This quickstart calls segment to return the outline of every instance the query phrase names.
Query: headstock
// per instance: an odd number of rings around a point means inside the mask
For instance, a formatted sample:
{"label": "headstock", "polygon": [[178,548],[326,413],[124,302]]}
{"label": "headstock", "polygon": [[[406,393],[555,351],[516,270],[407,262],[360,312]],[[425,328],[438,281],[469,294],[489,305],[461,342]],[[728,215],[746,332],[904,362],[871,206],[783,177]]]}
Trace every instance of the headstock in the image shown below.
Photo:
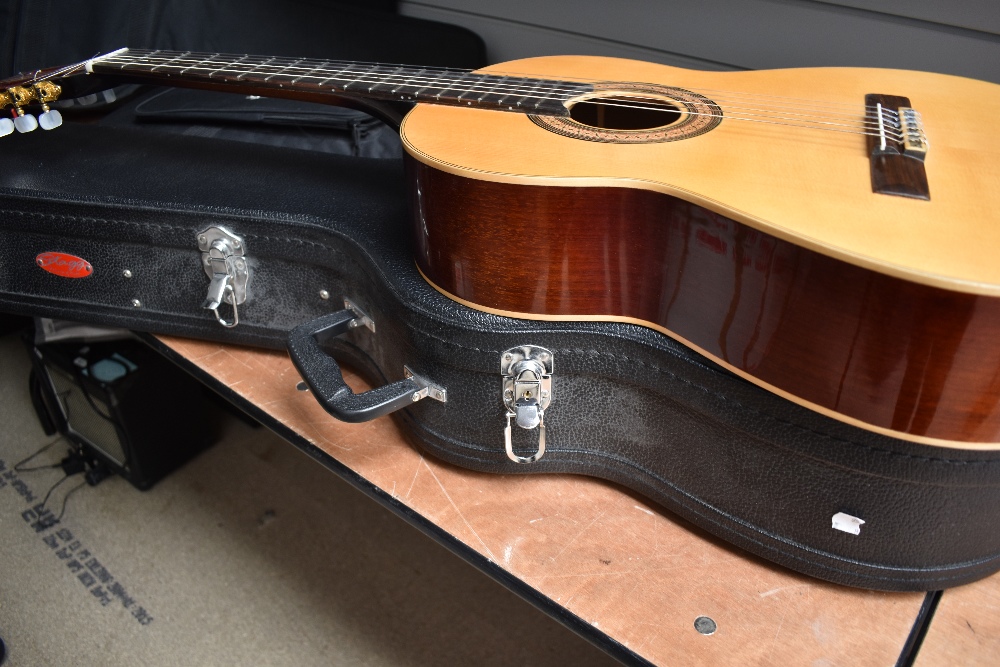
{"label": "headstock", "polygon": [[21,133],[30,132],[40,127],[44,130],[50,130],[62,125],[62,115],[58,110],[50,108],[50,104],[60,99],[73,98],[110,88],[114,83],[102,77],[91,76],[93,63],[105,58],[123,53],[128,49],[119,49],[113,52],[95,57],[89,60],[61,67],[45,69],[16,75],[0,81],[0,110],[9,113],[10,117],[0,117],[0,137],[8,135],[16,130]]}
{"label": "headstock", "polygon": [[[48,80],[40,80],[35,82],[26,82],[26,85],[15,85],[0,91],[0,107],[10,110],[12,118],[0,118],[0,136],[6,136],[16,131],[23,133],[32,131],[39,127],[45,130],[51,130],[63,124],[60,111],[50,108],[49,104],[57,100],[62,92],[62,87]],[[30,105],[40,105],[41,111],[36,120],[35,116],[24,110]]]}

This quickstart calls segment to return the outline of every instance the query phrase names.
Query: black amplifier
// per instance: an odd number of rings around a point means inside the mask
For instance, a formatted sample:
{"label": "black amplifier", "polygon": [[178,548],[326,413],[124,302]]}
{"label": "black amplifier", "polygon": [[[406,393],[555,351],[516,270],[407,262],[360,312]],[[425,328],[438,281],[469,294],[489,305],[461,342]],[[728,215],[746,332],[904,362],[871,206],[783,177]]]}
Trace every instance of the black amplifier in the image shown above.
{"label": "black amplifier", "polygon": [[147,489],[212,443],[217,437],[220,409],[200,383],[141,342],[133,339],[97,342],[60,342],[28,345],[33,365],[33,391],[43,424],[47,417],[52,425],[87,455],[96,459],[140,489]]}

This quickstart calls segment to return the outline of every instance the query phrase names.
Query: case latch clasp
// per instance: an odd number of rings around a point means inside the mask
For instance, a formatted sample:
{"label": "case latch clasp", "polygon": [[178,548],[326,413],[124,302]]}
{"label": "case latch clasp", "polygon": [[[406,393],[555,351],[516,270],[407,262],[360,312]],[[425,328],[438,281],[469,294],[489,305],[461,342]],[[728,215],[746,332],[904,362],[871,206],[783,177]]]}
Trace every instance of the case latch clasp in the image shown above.
{"label": "case latch clasp", "polygon": [[[549,350],[536,346],[526,345],[509,349],[501,355],[501,373],[503,377],[503,401],[506,408],[505,446],[507,455],[512,461],[522,464],[534,463],[544,455],[546,440],[544,414],[552,399],[553,354]],[[520,428],[528,430],[539,429],[538,449],[532,456],[524,457],[514,452],[512,439],[512,419]]]}
{"label": "case latch clasp", "polygon": [[[202,259],[202,265],[206,273],[211,280],[206,298],[201,307],[212,311],[220,325],[231,329],[239,324],[238,307],[246,301],[249,276],[249,267],[245,253],[245,244],[241,238],[223,227],[211,227],[198,233],[197,240]],[[219,308],[223,302],[232,306],[233,313],[232,320],[228,321],[219,314]]]}

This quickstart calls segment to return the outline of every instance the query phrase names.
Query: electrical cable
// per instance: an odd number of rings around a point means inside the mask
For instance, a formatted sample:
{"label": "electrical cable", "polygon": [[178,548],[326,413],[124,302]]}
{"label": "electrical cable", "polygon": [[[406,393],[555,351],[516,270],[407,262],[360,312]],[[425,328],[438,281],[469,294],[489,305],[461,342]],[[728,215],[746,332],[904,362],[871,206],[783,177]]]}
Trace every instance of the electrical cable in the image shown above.
{"label": "electrical cable", "polygon": [[[60,522],[65,513],[69,497],[87,483],[86,479],[65,494],[59,515],[46,521],[45,526],[50,527]],[[48,501],[55,489],[61,485],[69,478],[81,473],[77,473],[67,474],[52,485],[46,494],[41,504],[41,508],[46,508]]]}
{"label": "electrical cable", "polygon": [[[87,484],[86,479],[66,493],[63,500],[62,507],[58,516],[55,520],[55,523],[58,523],[62,518],[65,512],[67,504],[68,498],[74,493]],[[68,477],[71,475],[67,475],[67,479]]]}
{"label": "electrical cable", "polygon": [[25,464],[50,448],[54,445],[64,440],[63,436],[59,435],[56,439],[42,447],[31,455],[14,465],[13,469],[17,472],[28,472],[37,470],[57,468],[61,466],[61,463],[57,463],[49,465],[44,465],[27,468],[21,467]]}

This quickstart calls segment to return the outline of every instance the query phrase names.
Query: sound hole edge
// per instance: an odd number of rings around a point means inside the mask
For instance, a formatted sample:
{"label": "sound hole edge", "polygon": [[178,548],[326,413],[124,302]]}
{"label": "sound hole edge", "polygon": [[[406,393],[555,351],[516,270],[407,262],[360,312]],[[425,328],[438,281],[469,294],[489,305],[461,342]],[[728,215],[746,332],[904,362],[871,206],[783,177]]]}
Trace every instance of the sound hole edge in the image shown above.
{"label": "sound hole edge", "polygon": [[681,121],[685,115],[680,106],[673,100],[648,97],[625,96],[613,93],[576,101],[570,108],[570,118],[579,124],[598,129],[624,131],[633,131],[648,130],[668,127]]}

